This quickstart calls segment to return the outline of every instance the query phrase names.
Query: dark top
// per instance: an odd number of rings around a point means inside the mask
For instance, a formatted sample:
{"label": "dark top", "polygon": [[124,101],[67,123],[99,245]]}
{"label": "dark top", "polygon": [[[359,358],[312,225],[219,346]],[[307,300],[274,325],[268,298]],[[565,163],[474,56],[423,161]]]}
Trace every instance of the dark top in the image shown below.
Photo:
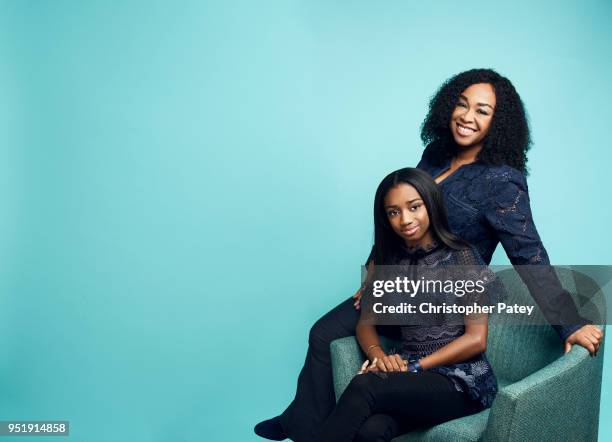
{"label": "dark top", "polygon": [[[569,294],[563,290],[550,264],[548,255],[541,241],[533,221],[530,205],[527,182],[523,173],[507,165],[493,166],[479,160],[471,164],[463,165],[439,184],[446,206],[451,231],[474,246],[486,264],[490,263],[495,248],[501,243],[511,263],[517,267],[518,272],[545,316],[563,340],[579,328],[589,322],[579,317]],[[448,169],[451,164],[451,158],[435,161],[428,146],[417,166],[435,178]],[[530,264],[537,265],[539,269],[529,270]]]}
{"label": "dark top", "polygon": [[[423,269],[423,274],[427,274],[434,280],[433,274],[444,271],[450,266],[468,266],[476,271],[471,277],[487,281],[484,293],[476,295],[466,295],[460,298],[462,302],[471,303],[488,296],[496,290],[496,276],[484,263],[475,248],[471,247],[458,251],[435,243],[428,247],[411,250],[404,248],[401,254],[393,260],[395,265],[410,265],[417,269]],[[442,375],[451,380],[457,390],[465,392],[470,399],[478,402],[482,408],[490,407],[498,390],[496,377],[484,353],[480,353],[462,362],[434,367],[428,370]],[[416,325],[400,326],[402,350],[398,352],[405,360],[412,361],[419,360],[443,347],[461,336],[465,333],[465,326],[461,323],[442,323],[435,325]],[[439,303],[449,296],[440,293],[427,295],[435,297]]]}
{"label": "dark top", "polygon": [[[508,165],[494,166],[487,165],[480,161],[469,164],[463,165],[439,184],[446,206],[451,230],[476,248],[484,261],[489,264],[495,249],[500,241],[512,265],[539,264],[550,264],[548,255],[540,239],[532,218],[527,184],[524,174]],[[428,172],[434,179],[450,167],[450,160],[439,166],[431,165],[424,156],[416,167]]]}

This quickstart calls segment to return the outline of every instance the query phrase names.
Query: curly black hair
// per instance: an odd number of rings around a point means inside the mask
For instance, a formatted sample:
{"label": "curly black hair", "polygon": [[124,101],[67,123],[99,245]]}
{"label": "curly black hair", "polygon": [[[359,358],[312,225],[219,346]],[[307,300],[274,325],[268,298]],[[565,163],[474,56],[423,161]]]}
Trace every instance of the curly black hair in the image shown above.
{"label": "curly black hair", "polygon": [[478,155],[478,159],[488,164],[497,165],[508,165],[526,174],[527,170],[527,152],[531,146],[531,136],[526,111],[519,95],[510,81],[491,69],[474,69],[457,74],[444,82],[430,101],[428,113],[421,127],[421,139],[427,147],[425,153],[428,160],[434,164],[438,164],[447,160],[455,155],[457,146],[453,139],[449,126],[452,113],[462,92],[471,85],[479,83],[487,83],[492,86],[496,95],[496,107],[488,134],[485,138],[483,148]]}

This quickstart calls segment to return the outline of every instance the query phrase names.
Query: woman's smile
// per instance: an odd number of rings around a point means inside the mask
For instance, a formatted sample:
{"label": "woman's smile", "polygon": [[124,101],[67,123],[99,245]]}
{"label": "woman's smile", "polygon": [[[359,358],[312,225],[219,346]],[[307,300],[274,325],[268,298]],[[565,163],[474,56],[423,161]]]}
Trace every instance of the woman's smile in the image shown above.
{"label": "woman's smile", "polygon": [[474,133],[478,130],[467,126],[465,126],[457,122],[456,123],[456,131],[459,136],[470,136],[474,134]]}
{"label": "woman's smile", "polygon": [[495,110],[496,100],[495,92],[491,84],[485,83],[478,83],[470,86],[463,91],[459,96],[454,109],[451,115],[449,127],[455,142],[461,147],[475,147],[479,150],[483,147],[485,138],[490,128],[493,115]]}

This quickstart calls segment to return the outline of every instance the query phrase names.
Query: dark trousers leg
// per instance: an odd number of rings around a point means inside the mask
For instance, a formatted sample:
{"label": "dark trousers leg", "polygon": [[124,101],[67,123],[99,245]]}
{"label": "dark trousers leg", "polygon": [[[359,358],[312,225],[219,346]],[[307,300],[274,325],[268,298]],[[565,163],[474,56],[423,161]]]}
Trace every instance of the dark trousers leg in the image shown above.
{"label": "dark trousers leg", "polygon": [[384,378],[372,373],[355,376],[339,400],[337,405],[326,421],[322,428],[319,440],[323,442],[347,442],[356,440],[361,442],[390,441],[393,437],[415,428],[426,427],[477,412],[480,408],[463,393],[457,391],[451,381],[439,374],[427,371],[419,373],[394,372],[385,374]]}
{"label": "dark trousers leg", "polygon": [[[354,335],[360,312],[353,307],[354,300],[349,298],[319,319],[312,327],[309,334],[309,345],[304,365],[299,375],[296,395],[293,401],[281,416],[281,423],[286,435],[291,439],[297,442],[307,442],[314,441],[321,426],[334,408],[336,402],[334,392],[331,365],[330,344],[333,340]],[[388,327],[379,329],[379,333],[387,335],[392,333],[397,329]]]}

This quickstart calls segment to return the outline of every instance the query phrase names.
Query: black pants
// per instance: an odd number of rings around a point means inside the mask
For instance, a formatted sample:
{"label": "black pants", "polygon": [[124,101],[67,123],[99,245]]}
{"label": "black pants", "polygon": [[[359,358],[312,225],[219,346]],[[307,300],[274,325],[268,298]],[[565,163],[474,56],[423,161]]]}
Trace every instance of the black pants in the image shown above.
{"label": "black pants", "polygon": [[[285,432],[289,438],[296,442],[311,442],[316,441],[321,428],[334,409],[336,403],[332,375],[331,365],[330,344],[333,340],[349,336],[354,336],[356,327],[360,314],[353,306],[354,300],[349,298],[323,316],[314,324],[309,333],[309,345],[304,365],[298,377],[296,396],[290,405],[281,415],[281,423]],[[378,333],[386,336],[397,337],[397,327],[378,327]]]}
{"label": "black pants", "polygon": [[396,436],[417,428],[428,427],[479,411],[480,407],[468,398],[466,394],[457,390],[452,382],[442,375],[428,371],[419,373],[396,372],[384,373],[381,378],[373,372],[355,376],[350,383],[322,428],[318,439],[322,442],[375,442],[390,441]]}
{"label": "black pants", "polygon": [[[321,427],[336,405],[332,376],[330,349],[330,344],[333,340],[349,336],[354,336],[360,312],[353,307],[354,300],[349,298],[319,319],[312,327],[309,334],[309,345],[304,365],[299,375],[296,394],[295,398],[281,416],[281,423],[287,436],[295,442],[311,442],[317,440],[317,434]],[[379,327],[378,332],[389,337],[398,332],[396,327]]]}

